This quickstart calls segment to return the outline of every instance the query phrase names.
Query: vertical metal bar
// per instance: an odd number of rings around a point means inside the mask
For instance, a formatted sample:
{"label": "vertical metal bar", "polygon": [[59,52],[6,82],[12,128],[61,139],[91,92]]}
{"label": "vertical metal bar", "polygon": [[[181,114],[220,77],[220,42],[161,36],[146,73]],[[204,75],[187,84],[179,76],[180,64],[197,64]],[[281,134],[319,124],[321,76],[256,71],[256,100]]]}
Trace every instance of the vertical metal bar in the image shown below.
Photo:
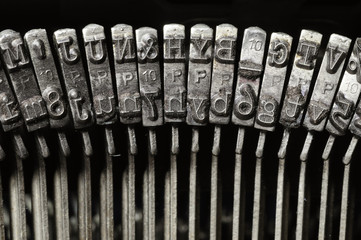
{"label": "vertical metal bar", "polygon": [[[332,34],[326,48],[326,53],[323,59],[311,98],[304,120],[303,125],[308,131],[308,133],[300,156],[301,164],[299,181],[297,216],[296,239],[300,239],[307,238],[305,231],[305,217],[304,213],[305,209],[304,202],[306,182],[306,168],[308,155],[313,138],[313,131],[322,131],[326,125],[327,116],[331,108],[332,101],[336,91],[342,71],[346,56],[350,46],[351,40],[343,36]],[[323,175],[323,187],[328,187],[328,161],[323,172],[327,175]],[[322,199],[323,203],[327,203],[326,201],[328,190],[322,189],[323,198]],[[326,150],[325,154],[329,155],[329,151]],[[323,228],[323,224],[321,221],[320,228]],[[320,233],[322,236],[322,229]]]}
{"label": "vertical metal bar", "polygon": [[185,37],[185,26],[178,24],[169,24],[163,26],[163,35],[164,43],[163,47],[164,71],[164,110],[165,122],[172,123],[172,138],[170,158],[170,170],[167,172],[165,180],[165,211],[164,215],[165,221],[165,229],[164,236],[166,240],[177,240],[177,167],[177,156],[179,152],[179,140],[178,123],[185,122],[185,118],[187,113],[186,108],[186,80]]}
{"label": "vertical metal bar", "polygon": [[256,151],[256,163],[254,189],[254,198],[252,232],[252,239],[263,239],[263,205],[262,166],[262,161],[267,131],[274,131],[277,120],[278,121],[281,99],[284,86],[290,52],[291,51],[292,37],[283,33],[272,33],[268,52],[268,56],[259,97],[259,105],[258,105],[254,127],[261,130],[260,132],[258,144]]}
{"label": "vertical metal bar", "polygon": [[109,153],[108,148],[105,152],[105,164],[100,174],[100,185],[99,183],[100,189],[100,217],[101,239],[107,240],[108,239],[114,239],[114,224],[113,201],[113,159],[110,152]]}
{"label": "vertical metal bar", "polygon": [[135,230],[135,156],[137,153],[136,137],[133,126],[129,125],[139,123],[141,120],[141,104],[138,79],[136,60],[136,51],[133,30],[131,26],[123,24],[118,24],[111,28],[113,46],[114,64],[116,78],[118,99],[119,115],[121,122],[128,125],[128,166],[123,175],[123,209],[122,213],[123,219],[123,239],[135,240],[136,235]]}
{"label": "vertical metal bar", "polygon": [[192,127],[192,144],[190,160],[190,175],[189,182],[190,180],[189,187],[189,204],[188,235],[188,240],[198,240],[199,236],[198,237],[199,231],[199,205],[198,196],[199,186],[197,177],[197,155],[199,151],[199,131],[196,127]]}
{"label": "vertical metal bar", "polygon": [[144,232],[143,238],[149,240],[155,240],[155,188],[155,156],[157,152],[156,133],[154,127],[163,125],[164,121],[163,118],[162,83],[160,74],[159,53],[157,30],[149,27],[144,27],[136,30],[136,35],[139,79],[140,92],[142,99],[142,122],[144,127],[149,127],[148,133],[149,137],[148,142],[148,164],[146,172],[147,176],[147,184],[145,181],[147,196],[144,197],[147,198],[148,202],[143,204],[147,205],[144,211],[149,211],[143,215],[146,216]]}
{"label": "vertical metal bar", "polygon": [[244,132],[245,132],[244,128],[239,127],[238,132],[236,147],[235,156],[234,185],[233,202],[233,211],[232,236],[232,240],[243,240],[244,236],[243,232],[244,228],[244,217],[241,206],[241,201],[242,197],[241,195],[242,191],[241,186],[242,188],[242,152],[244,140]]}
{"label": "vertical metal bar", "polygon": [[56,224],[55,222],[56,232],[56,240],[70,240],[70,235],[69,212],[69,205],[68,200],[69,202],[68,187],[68,182],[66,157],[62,149],[59,148],[59,158],[56,169],[54,175],[54,194],[55,214]]}
{"label": "vertical metal bar", "polygon": [[91,194],[91,174],[90,157],[86,153],[84,148],[83,150],[81,168],[78,174],[78,219],[79,239],[81,240],[92,239],[92,217]]}
{"label": "vertical metal bar", "polygon": [[220,239],[221,233],[220,225],[221,217],[220,215],[221,211],[220,205],[221,206],[220,192],[218,166],[218,157],[220,150],[220,144],[221,130],[220,126],[216,126],[214,130],[214,139],[212,151],[211,174],[211,189],[210,212],[210,240],[215,240]]}
{"label": "vertical metal bar", "polygon": [[33,174],[32,183],[32,199],[33,219],[34,239],[39,240],[44,240],[49,239],[49,231],[48,210],[48,206],[46,176],[46,171],[44,158],[42,157],[41,150],[42,148],[39,143],[37,146],[37,154],[35,166]]}
{"label": "vertical metal bar", "polygon": [[24,176],[23,167],[22,163],[22,159],[16,154],[15,154],[9,182],[10,186],[9,185],[10,191],[10,205],[11,213],[10,211],[11,223],[11,236],[13,240],[27,240],[26,218],[25,201]]}
{"label": "vertical metal bar", "polygon": [[[264,66],[263,65],[263,61],[266,38],[266,32],[258,27],[251,27],[244,30],[244,34],[241,51],[238,71],[237,82],[233,107],[232,118],[232,122],[237,125],[244,126],[253,126],[258,102],[258,98],[260,83]],[[242,153],[244,138],[244,128],[240,127],[239,126],[238,131],[237,143],[235,151],[235,163],[234,184],[233,217],[232,240],[244,239],[243,226],[243,212],[241,212],[241,204],[242,182],[241,169]]]}

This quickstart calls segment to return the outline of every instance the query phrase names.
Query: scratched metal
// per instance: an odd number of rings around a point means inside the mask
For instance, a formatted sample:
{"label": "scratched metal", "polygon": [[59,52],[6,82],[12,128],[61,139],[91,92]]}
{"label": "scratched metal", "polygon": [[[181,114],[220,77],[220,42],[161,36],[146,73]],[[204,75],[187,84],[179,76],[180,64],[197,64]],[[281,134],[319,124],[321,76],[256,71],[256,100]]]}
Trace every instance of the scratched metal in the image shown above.
{"label": "scratched metal", "polygon": [[279,122],[286,128],[297,128],[300,126],[302,119],[304,110],[309,92],[309,90],[315,67],[320,45],[322,38],[322,34],[314,31],[306,30],[302,30],[301,33],[290,76],[282,108]]}
{"label": "scratched metal", "polygon": [[231,106],[233,95],[234,70],[236,51],[236,46],[238,29],[232,25],[228,24],[221,24],[216,27],[215,41],[211,88],[210,93],[210,103],[209,122],[216,124],[228,124],[230,120],[231,109]]}
{"label": "scratched metal", "polygon": [[24,39],[29,51],[39,87],[46,104],[50,122],[50,128],[63,128],[69,126],[70,122],[70,114],[67,103],[64,98],[64,95],[60,81],[48,39],[46,29],[35,29],[25,33]]}
{"label": "scratched metal", "polygon": [[255,128],[267,131],[274,131],[277,122],[280,103],[284,86],[288,62],[292,43],[292,37],[283,33],[272,33],[266,63],[260,94],[259,99],[259,103],[256,115]]}
{"label": "scratched metal", "polygon": [[90,24],[82,29],[85,48],[91,88],[96,122],[99,125],[108,125],[116,122],[116,106],[115,93],[113,87],[109,61],[105,35],[103,26],[95,24]]}
{"label": "scratched metal", "polygon": [[331,106],[338,84],[349,48],[351,41],[349,38],[335,34],[331,34],[328,44],[326,48],[326,52],[322,62],[311,98],[308,106],[303,125],[308,131],[322,131],[326,124],[326,120],[330,110]]}
{"label": "scratched metal", "polygon": [[263,65],[264,52],[266,41],[266,32],[260,28],[256,27],[252,27],[245,29],[244,34],[240,56],[238,71],[237,83],[234,100],[232,118],[232,123],[244,126],[253,126],[258,100],[260,81],[263,71],[264,66]]}
{"label": "scratched metal", "polygon": [[111,28],[112,40],[113,46],[114,62],[118,99],[119,115],[121,123],[128,124],[132,124],[141,122],[141,103],[138,79],[136,57],[136,52],[133,29],[130,25],[118,24]]}
{"label": "scratched metal", "polygon": [[211,74],[213,47],[213,29],[206,25],[202,24],[198,24],[191,27],[190,39],[189,58],[188,77],[187,108],[187,116],[186,120],[187,124],[195,126],[201,126],[206,125],[209,117],[210,96]]}
{"label": "scratched metal", "polygon": [[163,120],[162,85],[159,60],[159,51],[157,30],[149,27],[144,27],[136,30],[136,39],[138,63],[138,68],[140,91],[142,102],[142,118],[143,126],[148,127],[163,125]]}
{"label": "scratched metal", "polygon": [[83,129],[94,124],[94,118],[92,110],[92,106],[87,85],[85,72],[80,54],[76,33],[74,29],[62,29],[54,32],[53,37],[56,50],[60,63],[68,98],[69,103],[72,114],[74,127],[76,129]]}
{"label": "scratched metal", "polygon": [[15,94],[20,105],[20,109],[28,131],[30,132],[36,130],[47,127],[49,124],[48,115],[45,102],[42,98],[36,80],[34,72],[31,65],[28,50],[27,50],[22,38],[19,33],[12,30],[5,30],[0,33],[0,49],[3,61],[11,81]]}
{"label": "scratched metal", "polygon": [[164,75],[164,112],[165,122],[184,122],[187,114],[186,109],[186,96],[187,92],[186,87],[186,75],[185,38],[185,26],[178,24],[169,24],[163,26],[163,37],[164,41],[163,45],[164,51],[163,50],[164,68],[163,67]]}
{"label": "scratched metal", "polygon": [[9,84],[8,80],[2,67],[0,67],[0,120],[2,124],[2,126],[5,132],[13,130],[18,128],[24,124],[23,119],[20,112],[19,105]]}
{"label": "scratched metal", "polygon": [[352,52],[345,71],[338,89],[336,95],[326,126],[326,130],[331,134],[339,136],[345,134],[352,117],[352,115],[356,107],[357,102],[360,95],[361,89],[360,61],[361,59],[361,38],[357,38],[354,45]]}

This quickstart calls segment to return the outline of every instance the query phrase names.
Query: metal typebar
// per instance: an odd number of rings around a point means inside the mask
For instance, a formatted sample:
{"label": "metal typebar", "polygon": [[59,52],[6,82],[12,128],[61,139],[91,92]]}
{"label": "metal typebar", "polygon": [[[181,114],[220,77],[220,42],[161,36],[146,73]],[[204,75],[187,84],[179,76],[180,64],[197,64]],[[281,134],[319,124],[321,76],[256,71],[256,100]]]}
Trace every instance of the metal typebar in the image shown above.
{"label": "metal typebar", "polygon": [[170,158],[170,170],[167,172],[165,182],[166,186],[165,197],[165,211],[164,215],[165,221],[165,225],[164,238],[167,240],[177,240],[177,174],[177,159],[179,151],[179,133],[178,124],[185,122],[186,112],[186,68],[185,49],[185,26],[178,24],[169,24],[163,26],[163,37],[164,43],[163,48],[164,70],[164,116],[165,122],[172,123],[171,140],[172,138]]}
{"label": "metal typebar", "polygon": [[232,122],[238,126],[238,134],[235,152],[234,194],[233,195],[233,215],[232,240],[244,239],[243,223],[244,219],[241,199],[244,197],[239,195],[242,193],[242,168],[241,170],[242,154],[245,131],[244,126],[253,126],[257,107],[260,82],[263,71],[263,62],[266,39],[266,32],[258,27],[252,27],[245,29],[239,63],[236,91],[233,105]]}
{"label": "metal typebar", "polygon": [[136,137],[133,125],[141,121],[141,104],[138,79],[136,59],[136,50],[134,38],[133,29],[131,26],[123,24],[118,24],[111,28],[115,71],[118,98],[119,116],[121,122],[127,125],[128,139],[128,165],[126,169],[123,173],[123,186],[122,190],[123,206],[122,216],[123,222],[122,227],[123,239],[135,240],[136,235],[135,228],[135,157],[137,153],[137,148]]}
{"label": "metal typebar", "polygon": [[211,179],[210,230],[210,240],[216,240],[221,238],[221,218],[220,214],[222,213],[221,206],[222,206],[221,199],[222,194],[219,182],[218,164],[219,160],[221,131],[221,126],[229,123],[231,115],[231,102],[233,98],[233,93],[234,67],[236,51],[236,44],[238,29],[232,25],[228,24],[221,24],[216,27],[214,52],[210,98],[210,103],[209,122],[215,124],[213,145],[212,152]]}
{"label": "metal typebar", "polygon": [[280,148],[278,154],[279,161],[277,187],[276,213],[275,226],[275,239],[280,240],[288,238],[288,228],[287,210],[288,199],[284,197],[288,194],[288,190],[287,186],[288,182],[286,174],[286,158],[287,148],[292,129],[300,127],[309,92],[309,90],[315,67],[318,53],[322,38],[322,35],[317,32],[306,30],[302,30],[300,36],[299,41],[286,91],[279,121],[283,126],[284,130]]}
{"label": "metal typebar", "polygon": [[190,37],[189,60],[187,86],[187,116],[186,120],[187,124],[193,126],[192,133],[192,145],[190,170],[189,201],[189,239],[192,240],[198,239],[199,229],[199,209],[197,205],[197,194],[199,194],[197,190],[197,154],[199,150],[199,130],[195,127],[207,125],[209,117],[210,95],[213,46],[213,29],[206,25],[202,24],[196,24],[191,29]]}
{"label": "metal typebar", "polygon": [[140,92],[142,100],[142,122],[144,127],[149,127],[148,136],[148,165],[144,176],[147,181],[144,182],[146,191],[144,193],[146,202],[143,211],[146,211],[143,216],[145,217],[143,222],[144,226],[143,233],[143,239],[148,240],[155,240],[155,225],[156,221],[155,210],[155,156],[157,152],[156,134],[155,127],[158,126],[163,125],[163,109],[162,84],[160,72],[158,38],[156,29],[145,27],[136,29],[136,43],[137,49],[138,69]]}
{"label": "metal typebar", "polygon": [[[308,131],[308,133],[300,156],[301,162],[299,181],[298,201],[297,210],[296,239],[301,239],[306,238],[304,217],[305,207],[304,203],[306,182],[306,162],[308,157],[308,153],[313,139],[313,132],[321,131],[325,128],[327,117],[331,108],[331,106],[338,84],[347,53],[351,42],[351,40],[343,36],[332,34],[326,49],[326,55],[323,59],[314,88],[303,123],[303,125]],[[328,168],[326,171],[324,176],[328,175]],[[325,177],[324,181],[328,181]]]}
{"label": "metal typebar", "polygon": [[273,132],[278,119],[282,94],[286,77],[287,67],[291,49],[292,37],[284,33],[272,33],[266,63],[262,84],[259,97],[259,105],[258,105],[254,127],[261,130],[256,151],[256,166],[255,173],[253,213],[252,234],[252,239],[263,239],[263,229],[262,222],[263,210],[262,201],[263,197],[262,174],[262,161],[265,141],[266,139],[266,132]]}

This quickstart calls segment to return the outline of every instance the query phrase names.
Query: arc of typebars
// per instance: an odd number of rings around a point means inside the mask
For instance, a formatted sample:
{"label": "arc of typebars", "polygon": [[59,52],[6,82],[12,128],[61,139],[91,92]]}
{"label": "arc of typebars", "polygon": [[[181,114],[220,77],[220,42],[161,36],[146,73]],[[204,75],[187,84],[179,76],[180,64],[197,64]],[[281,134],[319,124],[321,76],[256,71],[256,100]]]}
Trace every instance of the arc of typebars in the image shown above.
{"label": "arc of typebars", "polygon": [[215,240],[220,239],[221,235],[220,225],[221,213],[221,191],[218,176],[218,156],[220,152],[221,125],[228,124],[230,120],[231,105],[231,101],[233,97],[233,91],[234,67],[236,51],[236,45],[238,29],[232,25],[228,24],[222,24],[217,26],[216,30],[214,52],[211,87],[210,94],[210,101],[209,122],[215,124],[213,146],[212,150],[211,173],[211,183],[210,226],[210,239]]}
{"label": "arc of typebars", "polygon": [[300,36],[295,56],[284,99],[279,122],[283,125],[284,129],[283,136],[278,154],[279,160],[277,188],[275,231],[275,239],[279,240],[287,238],[287,213],[288,199],[284,197],[288,195],[288,182],[286,178],[286,161],[285,161],[287,149],[288,141],[290,137],[291,129],[298,128],[301,124],[301,122],[310,86],[314,71],[319,48],[321,43],[322,35],[316,32],[307,30],[302,30]]}
{"label": "arc of typebars", "polygon": [[143,238],[151,240],[155,240],[155,156],[157,153],[157,148],[155,127],[158,126],[163,125],[163,113],[162,86],[160,72],[158,39],[157,30],[147,27],[136,29],[136,39],[138,66],[139,83],[142,102],[142,122],[144,127],[149,127],[148,136],[148,165],[144,175],[143,184]]}
{"label": "arc of typebars", "polygon": [[164,49],[163,53],[164,65],[164,116],[165,122],[172,123],[171,139],[172,139],[170,155],[170,171],[166,173],[165,184],[165,198],[164,214],[165,218],[164,223],[164,238],[168,240],[177,240],[177,165],[177,159],[179,151],[179,133],[178,124],[184,122],[187,113],[186,110],[186,82],[185,35],[185,26],[178,24],[168,24],[163,27],[163,33]]}
{"label": "arc of typebars", "polygon": [[190,31],[189,63],[188,67],[187,92],[187,115],[186,120],[187,124],[192,126],[192,141],[190,171],[189,198],[189,218],[188,222],[189,226],[188,239],[193,240],[198,239],[199,225],[198,207],[199,202],[197,200],[198,191],[197,168],[197,154],[199,150],[199,132],[198,127],[206,125],[209,117],[209,111],[210,99],[209,95],[211,84],[211,73],[213,49],[213,29],[206,25],[202,24],[197,24],[192,27]]}
{"label": "arc of typebars", "polygon": [[[323,59],[307,110],[303,125],[308,131],[308,133],[300,157],[301,161],[299,183],[296,228],[296,239],[302,239],[305,235],[305,224],[304,219],[305,209],[304,200],[306,188],[306,162],[308,155],[309,149],[311,145],[314,131],[321,131],[325,128],[327,116],[330,110],[333,98],[335,94],[351,40],[340,35],[332,34],[326,48],[326,53]],[[322,202],[327,201],[327,192],[324,191],[328,183],[328,179],[324,179],[322,188],[323,192],[321,202],[323,208],[325,207],[325,203]],[[320,209],[321,213],[320,220],[320,228],[323,228],[325,217],[321,214],[325,215],[324,210],[325,209]],[[326,172],[323,178],[328,177],[328,162],[326,162]],[[318,234],[323,234],[321,229]]]}
{"label": "arc of typebars", "polygon": [[244,34],[243,38],[239,64],[237,82],[233,106],[232,119],[233,123],[239,126],[238,131],[235,153],[234,193],[233,200],[233,215],[232,238],[234,240],[243,239],[243,211],[241,209],[242,204],[241,201],[243,195],[242,192],[242,177],[241,173],[242,159],[242,153],[245,131],[243,126],[253,126],[254,122],[255,112],[258,101],[258,98],[260,81],[263,71],[263,61],[266,38],[266,32],[258,27],[251,27],[244,30]]}
{"label": "arc of typebars", "polygon": [[122,217],[124,224],[122,224],[123,228],[123,239],[135,240],[135,156],[137,153],[136,137],[133,125],[141,121],[141,105],[136,62],[136,50],[134,38],[133,29],[131,26],[123,24],[119,24],[111,28],[113,47],[114,61],[118,99],[119,115],[120,122],[121,122],[127,125],[128,133],[128,144],[129,148],[128,153],[128,165],[123,174],[123,208]]}
{"label": "arc of typebars", "polygon": [[[22,161],[28,154],[19,132],[24,122],[29,132],[35,132],[39,152],[34,169],[32,199],[34,210],[34,239],[49,239],[47,208],[46,176],[44,159],[50,155],[45,139],[40,131],[48,126],[57,130],[60,148],[59,163],[54,176],[57,229],[57,238],[69,238],[69,222],[67,196],[66,158],[71,153],[64,131],[70,124],[70,110],[72,114],[74,128],[82,132],[84,154],[82,166],[78,180],[79,238],[91,238],[91,213],[90,158],[93,151],[87,129],[95,123],[105,126],[105,138],[107,145],[104,168],[99,181],[107,183],[101,187],[101,236],[105,239],[113,237],[112,155],[116,154],[111,125],[116,122],[116,104],[103,26],[91,24],[82,29],[92,94],[91,101],[76,35],[74,29],[64,29],[54,32],[54,40],[66,88],[69,108],[66,103],[45,30],[41,29],[32,30],[24,35],[25,45],[19,33],[8,29],[0,33],[0,53],[11,84],[11,88],[4,70],[0,68],[0,120],[4,131],[13,131],[13,139],[16,155],[10,184],[14,191],[10,194],[11,204],[12,230],[16,239],[26,239],[25,201]],[[179,151],[179,139],[178,124],[185,121],[192,126],[192,140],[189,194],[189,239],[197,239],[199,230],[197,168],[197,154],[199,150],[199,136],[198,127],[206,125],[208,121],[215,124],[214,139],[212,151],[210,231],[210,239],[220,239],[220,189],[218,185],[218,157],[220,150],[221,125],[228,124],[230,120],[237,28],[229,24],[217,25],[213,52],[213,29],[200,23],[191,28],[188,77],[188,90],[185,81],[185,30],[183,24],[164,25],[164,120],[172,124],[171,166],[165,180],[165,239],[177,239],[177,155]],[[135,240],[135,156],[137,152],[136,138],[133,125],[142,120],[144,126],[149,127],[149,149],[148,166],[144,174],[143,195],[143,238],[155,240],[155,157],[157,150],[155,127],[163,124],[163,108],[157,30],[150,28],[141,28],[136,31],[136,55],[133,30],[129,25],[119,24],[112,28],[113,51],[120,121],[128,126],[129,151],[127,168],[123,175],[123,238]],[[330,134],[323,154],[324,164],[322,181],[319,232],[319,239],[327,235],[327,223],[329,158],[336,136],[344,135],[348,128],[354,135],[343,159],[344,171],[339,239],[346,239],[347,234],[349,174],[352,154],[361,135],[360,112],[360,102],[352,118],[353,111],[360,96],[360,39],[357,39],[338,90],[336,91],[351,40],[333,33],[330,38],[303,123],[308,132],[301,155],[297,212],[296,239],[302,239],[305,235],[305,212],[304,199],[306,184],[306,163],[314,132],[326,129]],[[241,156],[244,138],[244,125],[261,129],[256,154],[252,239],[262,239],[262,160],[267,131],[274,131],[278,117],[292,40],[286,33],[272,33],[261,89],[260,82],[266,35],[262,29],[252,27],[245,30],[240,58],[237,83],[233,106],[232,122],[239,126],[236,148],[232,239],[240,239],[242,226],[241,205]],[[322,35],[317,32],[302,30],[279,121],[285,127],[279,154],[275,239],[283,239],[287,228],[285,221],[285,159],[290,129],[300,127]],[[0,158],[4,157],[4,153],[0,147]]]}
{"label": "arc of typebars", "polygon": [[85,72],[81,58],[76,33],[74,29],[62,29],[54,32],[53,36],[57,54],[59,59],[68,99],[69,104],[73,119],[73,127],[81,131],[82,139],[82,146],[83,150],[82,165],[78,177],[78,210],[79,238],[84,239],[91,238],[92,234],[91,198],[90,156],[92,155],[93,151],[89,134],[86,129],[94,124],[94,115],[92,111],[92,106],[87,85]]}
{"label": "arc of typebars", "polygon": [[272,33],[266,63],[259,100],[254,127],[261,130],[256,151],[256,165],[255,174],[253,212],[252,235],[252,239],[262,239],[263,230],[262,227],[263,205],[262,201],[263,197],[262,180],[262,165],[263,151],[266,138],[266,131],[274,131],[276,122],[277,122],[279,113],[279,107],[281,100],[287,69],[288,62],[291,49],[292,37],[283,33]]}

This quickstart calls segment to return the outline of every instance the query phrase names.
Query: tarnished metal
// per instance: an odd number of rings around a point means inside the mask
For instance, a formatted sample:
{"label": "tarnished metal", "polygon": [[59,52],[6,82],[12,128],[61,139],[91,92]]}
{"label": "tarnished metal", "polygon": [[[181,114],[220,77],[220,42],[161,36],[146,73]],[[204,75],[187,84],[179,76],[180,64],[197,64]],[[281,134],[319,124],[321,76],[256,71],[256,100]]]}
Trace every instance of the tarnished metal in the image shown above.
{"label": "tarnished metal", "polygon": [[165,122],[169,122],[173,123],[178,122],[184,122],[187,114],[186,107],[186,98],[187,94],[186,85],[186,72],[185,43],[185,29],[183,25],[177,24],[168,24],[163,26],[163,49],[164,69],[163,67],[164,75],[164,112]]}
{"label": "tarnished metal", "polygon": [[277,187],[276,212],[275,227],[275,239],[280,240],[287,239],[288,221],[286,218],[288,210],[288,200],[284,197],[288,195],[288,190],[287,186],[288,182],[285,175],[286,169],[286,156],[288,143],[292,127],[293,128],[297,128],[301,125],[301,121],[303,117],[304,108],[306,107],[306,103],[316,63],[316,61],[322,38],[320,33],[308,30],[302,30],[300,36],[288,84],[284,99],[279,122],[284,126],[284,131],[278,155],[279,159]]}
{"label": "tarnished metal", "polygon": [[133,29],[130,25],[118,24],[111,28],[113,46],[114,62],[117,90],[120,121],[125,124],[133,124],[141,121],[141,102],[139,90],[136,57],[136,49],[133,31]]}
{"label": "tarnished metal", "polygon": [[186,120],[188,125],[197,126],[202,126],[207,124],[209,116],[210,97],[211,75],[213,48],[213,29],[203,24],[196,24],[191,29],[190,38],[189,59],[187,93],[187,116]]}
{"label": "tarnished metal", "polygon": [[236,89],[234,99],[232,118],[232,122],[237,125],[246,126],[253,126],[257,107],[260,81],[263,71],[263,65],[264,51],[266,43],[266,32],[258,27],[252,27],[245,29],[239,63]]}
{"label": "tarnished metal", "polygon": [[261,130],[259,137],[258,145],[256,151],[256,160],[254,196],[253,214],[252,233],[252,239],[263,239],[263,200],[262,179],[262,162],[264,146],[266,138],[266,131],[275,131],[275,125],[278,119],[279,109],[281,99],[286,75],[288,62],[291,49],[292,37],[283,33],[272,33],[266,63],[259,99],[259,104],[257,110],[255,123],[254,127]]}
{"label": "tarnished metal", "polygon": [[[11,81],[13,89],[20,107],[19,107],[28,131],[30,132],[43,129],[49,126],[48,112],[47,111],[45,102],[41,96],[39,88],[37,84],[35,75],[30,62],[29,52],[24,43],[20,33],[10,30],[5,30],[0,33],[0,49],[3,62]],[[42,153],[50,153],[45,140],[42,145]],[[48,155],[43,155],[43,157],[48,157]],[[38,133],[38,137],[42,135]]]}
{"label": "tarnished metal", "polygon": [[[320,131],[324,130],[333,99],[339,82],[346,56],[350,46],[351,40],[343,36],[332,34],[330,37],[326,50],[318,75],[312,95],[308,106],[303,125],[308,131],[308,133],[300,157],[301,161],[298,194],[296,233],[296,239],[303,239],[306,230],[305,221],[305,205],[304,201],[306,188],[306,171],[308,154],[313,138],[313,131]],[[326,235],[326,218],[328,194],[328,187],[329,165],[328,161],[324,161],[323,176],[321,195],[320,217],[319,228],[319,237],[323,239]],[[335,139],[331,137],[326,146],[326,150],[329,153]]]}
{"label": "tarnished metal", "polygon": [[45,102],[42,98],[36,80],[35,75],[30,62],[29,54],[19,33],[12,30],[5,30],[0,33],[0,46],[2,58],[10,78],[15,94],[20,105],[20,109],[28,131],[32,131],[44,128],[49,125],[48,115]]}
{"label": "tarnished metal", "polygon": [[349,49],[351,41],[349,38],[336,34],[332,34],[330,37],[329,42],[326,48],[326,52],[322,62],[311,98],[308,106],[303,125],[308,131],[322,131],[326,124],[327,117],[329,113],[333,99],[335,94],[345,61],[345,59]]}
{"label": "tarnished metal", "polygon": [[41,93],[46,105],[49,116],[50,127],[58,130],[59,142],[62,148],[63,153],[68,156],[70,152],[69,146],[67,142],[66,135],[62,132],[64,128],[69,127],[70,123],[70,112],[67,103],[64,98],[64,94],[62,88],[48,39],[46,29],[35,29],[27,32],[24,37],[25,42],[28,48],[37,80]]}
{"label": "tarnished metal", "polygon": [[136,29],[137,54],[140,92],[142,101],[142,118],[143,126],[148,127],[155,127],[163,124],[163,114],[162,91],[162,84],[160,72],[159,56],[159,52],[157,30],[147,27]]}
{"label": "tarnished metal", "polygon": [[85,48],[92,95],[96,124],[105,126],[106,140],[109,155],[115,154],[115,148],[111,125],[115,123],[117,119],[115,93],[113,89],[112,79],[108,55],[108,51],[106,46],[104,29],[102,26],[95,24],[90,24],[82,29]]}
{"label": "tarnished metal", "polygon": [[85,72],[80,54],[76,33],[74,29],[62,29],[54,32],[54,42],[57,54],[60,61],[60,64],[65,85],[70,108],[72,113],[73,123],[74,128],[80,130],[92,126],[94,122],[94,116],[92,110],[92,106],[88,89]]}
{"label": "tarnished metal", "polygon": [[210,95],[210,103],[209,122],[216,124],[228,124],[230,120],[230,116],[232,108],[231,107],[233,96],[234,69],[236,50],[236,45],[238,29],[232,25],[228,24],[221,24],[216,27],[214,55],[212,73],[212,77]]}
{"label": "tarnished metal", "polygon": [[270,43],[266,65],[263,77],[262,86],[260,91],[258,109],[257,107],[256,119],[254,127],[264,131],[274,131],[277,122],[282,94],[284,85],[292,41],[292,37],[283,33],[272,33]]}

